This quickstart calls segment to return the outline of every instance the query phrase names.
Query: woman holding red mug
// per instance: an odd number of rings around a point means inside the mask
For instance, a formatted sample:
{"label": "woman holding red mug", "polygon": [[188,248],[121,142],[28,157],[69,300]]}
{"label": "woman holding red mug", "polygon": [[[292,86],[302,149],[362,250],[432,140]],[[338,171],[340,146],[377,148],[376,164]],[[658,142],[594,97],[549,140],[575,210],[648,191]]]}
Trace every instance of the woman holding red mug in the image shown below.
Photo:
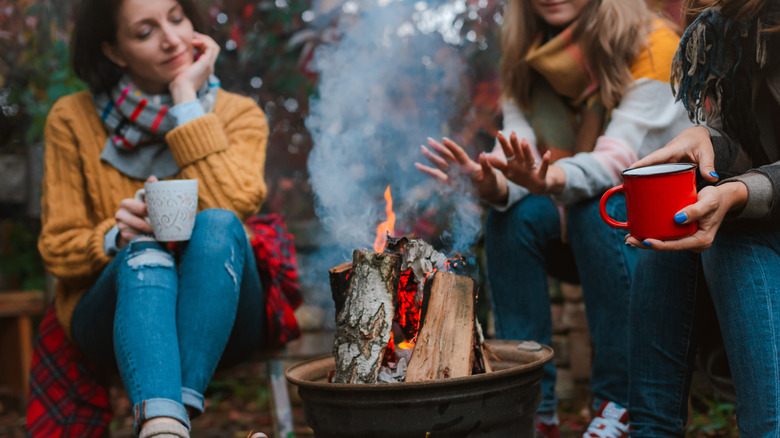
{"label": "woman holding red mug", "polygon": [[682,39],[673,68],[677,97],[685,104],[693,121],[704,120],[709,124],[688,129],[662,149],[635,163],[633,167],[670,162],[698,163],[700,175],[711,184],[699,191],[697,202],[676,212],[673,220],[684,225],[698,220],[698,231],[688,237],[667,241],[627,236],[626,243],[655,251],[642,251],[631,294],[630,367],[631,380],[629,397],[632,437],[682,436],[687,414],[687,401],[701,317],[702,284],[704,280],[715,308],[736,389],[738,423],[741,437],[780,436],[780,237],[780,131],[775,127],[780,126],[780,57],[774,56],[780,49],[780,4],[772,0],[687,0],[683,10],[691,23]]}

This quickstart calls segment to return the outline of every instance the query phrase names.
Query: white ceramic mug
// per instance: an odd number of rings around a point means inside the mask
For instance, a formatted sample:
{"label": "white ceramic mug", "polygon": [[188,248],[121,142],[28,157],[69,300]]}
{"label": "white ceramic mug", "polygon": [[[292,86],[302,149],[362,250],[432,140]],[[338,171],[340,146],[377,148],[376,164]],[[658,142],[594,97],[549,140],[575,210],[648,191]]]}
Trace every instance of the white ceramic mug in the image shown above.
{"label": "white ceramic mug", "polygon": [[180,180],[173,180],[150,182],[145,182],[145,188],[137,191],[134,199],[147,202],[148,220],[152,226],[156,240],[163,242],[186,241],[190,239],[193,229],[198,202],[198,181],[194,179],[184,179]]}

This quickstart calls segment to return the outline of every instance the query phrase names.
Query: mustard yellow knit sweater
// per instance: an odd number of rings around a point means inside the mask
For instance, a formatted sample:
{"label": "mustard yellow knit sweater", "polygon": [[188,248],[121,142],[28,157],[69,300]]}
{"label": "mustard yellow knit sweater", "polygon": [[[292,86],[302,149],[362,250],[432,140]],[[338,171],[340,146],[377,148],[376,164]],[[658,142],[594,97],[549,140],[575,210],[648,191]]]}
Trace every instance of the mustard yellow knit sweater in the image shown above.
{"label": "mustard yellow knit sweater", "polygon": [[[103,250],[104,236],[116,223],[114,216],[122,199],[132,198],[137,190],[143,187],[144,181],[128,177],[100,159],[107,136],[89,92],[81,92],[60,99],[53,107],[48,117],[45,132],[45,163],[42,204],[42,230],[38,244],[45,266],[58,280],[56,288],[56,314],[69,337],[73,311],[80,298],[96,280],[111,259]],[[268,135],[268,125],[264,114],[254,101],[245,97],[219,90],[213,112],[175,128],[166,135],[166,141],[180,169],[173,178],[199,179],[199,209],[220,208],[234,211],[242,221],[256,213],[265,197],[264,168]]]}

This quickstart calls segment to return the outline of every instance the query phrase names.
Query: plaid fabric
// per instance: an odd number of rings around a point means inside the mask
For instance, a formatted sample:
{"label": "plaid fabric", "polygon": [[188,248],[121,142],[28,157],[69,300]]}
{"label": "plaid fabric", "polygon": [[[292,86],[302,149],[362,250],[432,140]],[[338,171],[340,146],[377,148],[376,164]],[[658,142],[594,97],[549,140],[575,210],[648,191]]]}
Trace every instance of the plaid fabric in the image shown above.
{"label": "plaid fabric", "polygon": [[[58,320],[53,302],[49,307],[40,326],[36,337],[31,366],[30,385],[30,400],[27,412],[27,437],[38,438],[78,437],[83,438],[105,436],[113,416],[107,389],[98,378],[98,371],[67,338]],[[252,217],[248,223],[254,234],[252,244],[266,298],[268,347],[278,347],[299,336],[300,332],[293,310],[302,303],[298,280],[292,236],[288,233],[281,217],[277,215]]]}
{"label": "plaid fabric", "polygon": [[106,388],[97,379],[97,371],[67,338],[58,320],[57,320],[53,302],[49,307],[41,323],[36,338],[31,365],[30,386],[30,400],[27,413],[27,437],[98,437],[106,433],[113,414]]}
{"label": "plaid fabric", "polygon": [[293,311],[302,303],[293,243],[293,236],[288,232],[281,216],[274,214],[269,215],[251,217],[248,221],[248,226],[254,235],[252,245],[266,299],[267,347],[273,348],[283,346],[286,342],[300,337],[300,331]]}

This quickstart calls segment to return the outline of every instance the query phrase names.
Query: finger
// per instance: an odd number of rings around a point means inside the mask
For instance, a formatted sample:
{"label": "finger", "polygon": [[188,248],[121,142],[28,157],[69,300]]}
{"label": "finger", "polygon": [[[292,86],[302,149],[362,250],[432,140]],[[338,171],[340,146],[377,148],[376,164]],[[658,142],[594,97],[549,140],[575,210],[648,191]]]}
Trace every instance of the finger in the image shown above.
{"label": "finger", "polygon": [[520,141],[519,146],[523,154],[524,163],[528,169],[534,168],[536,164],[535,159],[531,151],[529,142],[525,138]]}
{"label": "finger", "polygon": [[705,188],[699,193],[697,202],[686,207],[677,212],[674,216],[674,221],[679,224],[689,224],[703,219],[711,215],[717,210],[718,206],[716,198]]}
{"label": "finger", "polygon": [[115,219],[117,222],[118,229],[123,225],[129,227],[141,233],[152,233],[152,226],[141,217],[135,215],[124,209],[120,209],[115,215]]}
{"label": "finger", "polygon": [[430,167],[416,162],[415,166],[418,170],[443,182],[448,183],[448,175],[440,170],[435,168]]}
{"label": "finger", "polygon": [[[510,136],[510,141],[512,149],[512,154],[516,157],[519,162],[524,163],[525,167],[529,167],[533,165],[532,161],[530,166],[527,164],[525,155],[522,147],[519,141],[515,132],[513,131]],[[524,138],[523,141],[524,143],[528,143]]]}
{"label": "finger", "polygon": [[700,252],[709,247],[712,240],[707,238],[707,233],[700,231],[690,236],[675,240],[664,241],[648,238],[642,241],[638,247],[646,249],[652,249],[658,251],[668,252],[675,251],[689,251]]}
{"label": "finger", "polygon": [[660,164],[679,161],[673,148],[668,145],[665,147],[657,150],[643,158],[633,163],[629,168],[634,168],[657,164]]}
{"label": "finger", "polygon": [[629,234],[625,236],[625,240],[626,244],[642,249],[649,249],[647,246],[642,244],[640,240],[633,236]]}
{"label": "finger", "polygon": [[449,166],[448,162],[443,159],[439,156],[430,151],[429,149],[422,145],[421,146],[421,151],[424,157],[435,166],[440,170],[445,171]]}
{"label": "finger", "polygon": [[514,153],[511,146],[510,146],[509,142],[504,135],[500,132],[496,135],[502,150],[506,158],[514,157]]}
{"label": "finger", "polygon": [[541,179],[545,179],[548,171],[551,159],[551,151],[546,151],[542,158],[542,161],[539,167],[538,174]]}
{"label": "finger", "polygon": [[[504,174],[508,169],[508,163],[501,158],[497,156],[491,154],[489,155],[485,154],[485,160],[489,166],[498,170]],[[481,157],[480,159],[480,164],[482,164]]]}
{"label": "finger", "polygon": [[142,218],[148,214],[146,203],[142,201],[137,200],[133,198],[127,198],[120,201],[119,209],[123,211],[123,209],[134,215]]}
{"label": "finger", "polygon": [[714,161],[715,157],[713,148],[703,146],[698,149],[698,162],[700,173],[705,180],[712,182],[718,181],[719,177],[718,173],[715,170]]}
{"label": "finger", "polygon": [[428,143],[429,147],[443,158],[449,162],[457,162],[456,158],[449,149],[442,144],[437,142],[431,138],[428,138]]}
{"label": "finger", "polygon": [[442,142],[444,146],[446,146],[454,156],[458,163],[464,166],[468,166],[474,162],[468,155],[463,148],[448,138],[444,138]]}

